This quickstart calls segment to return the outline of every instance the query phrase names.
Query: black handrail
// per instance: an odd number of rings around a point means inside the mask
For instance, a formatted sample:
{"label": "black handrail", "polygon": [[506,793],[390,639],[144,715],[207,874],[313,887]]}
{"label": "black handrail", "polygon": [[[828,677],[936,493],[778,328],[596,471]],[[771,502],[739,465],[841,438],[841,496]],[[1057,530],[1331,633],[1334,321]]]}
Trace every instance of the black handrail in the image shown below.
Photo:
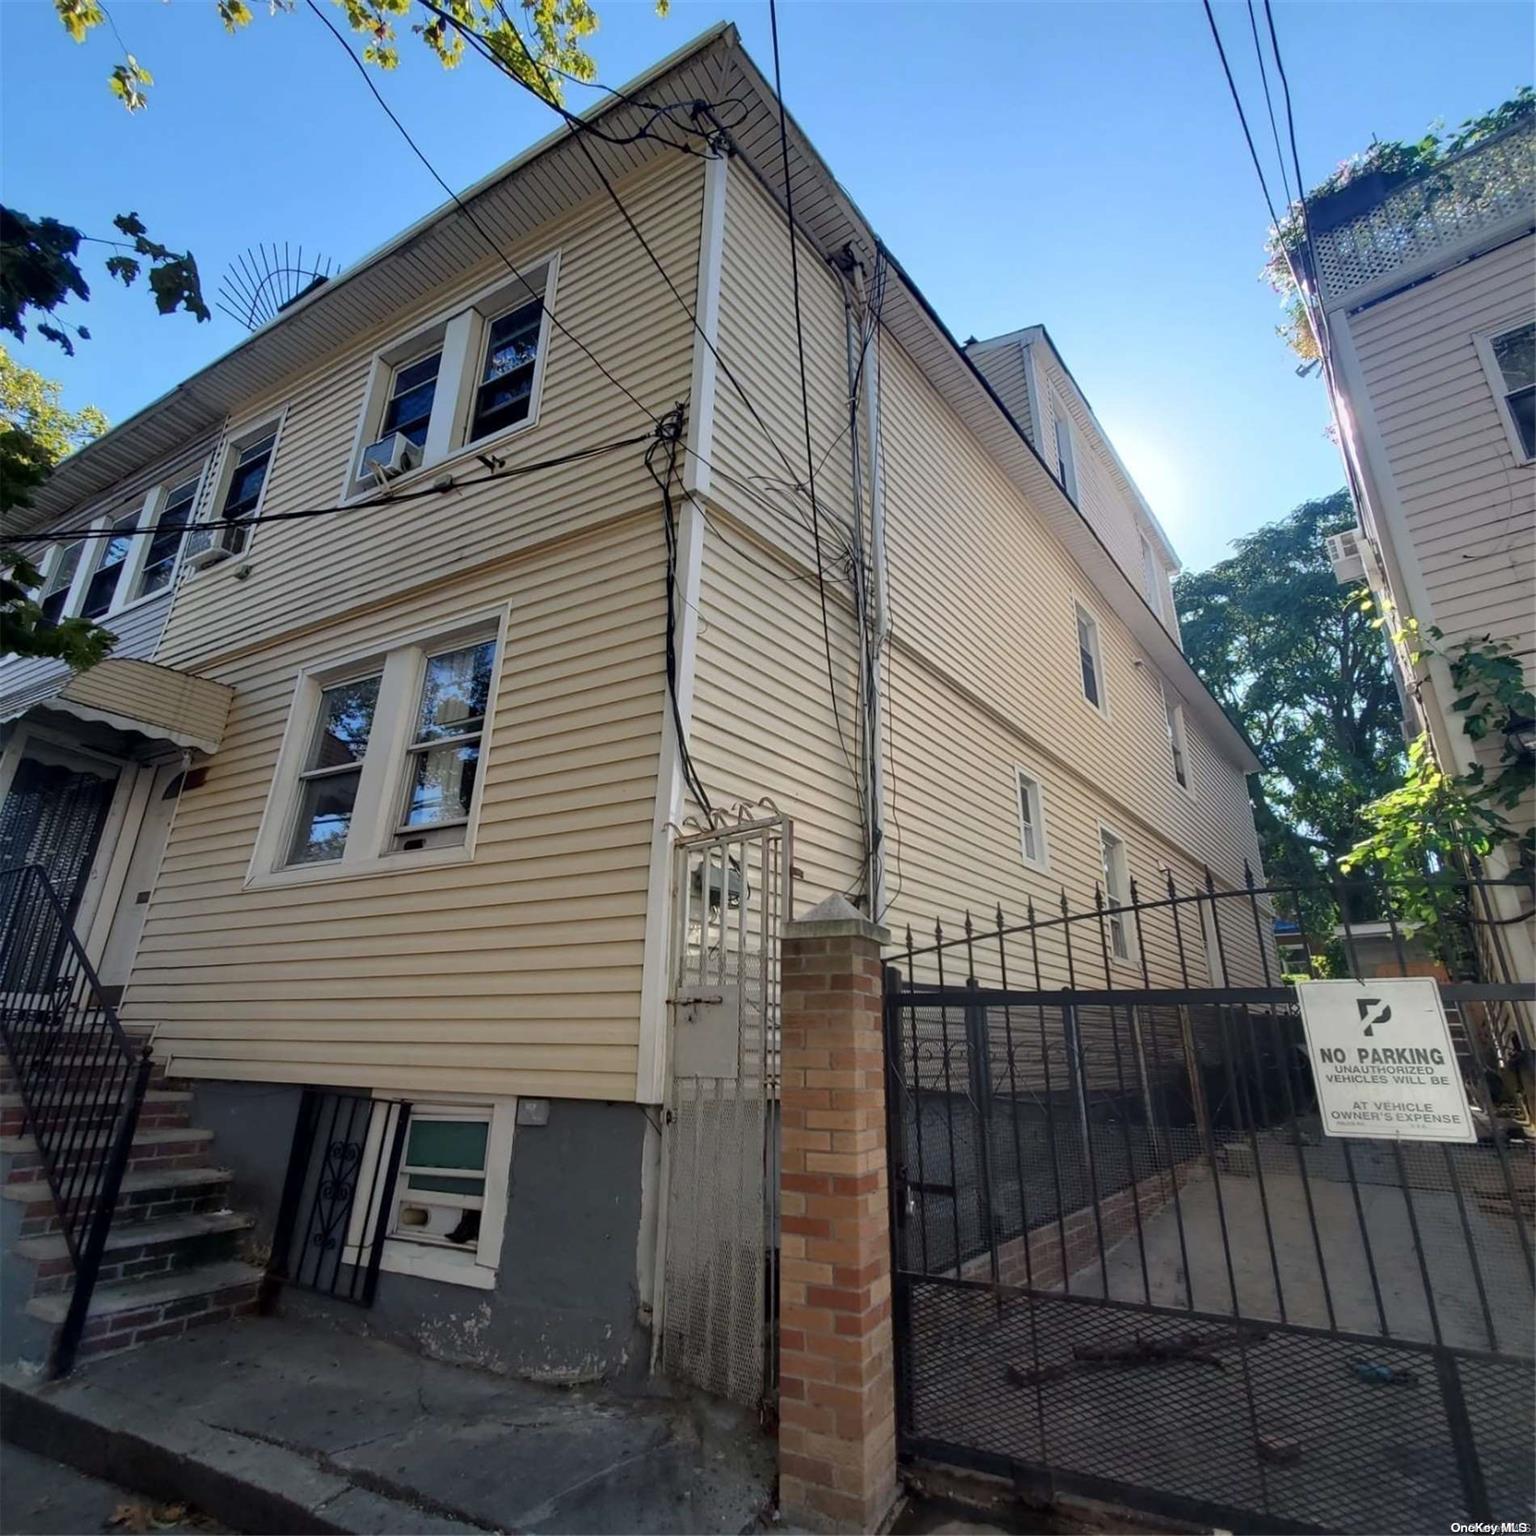
{"label": "black handrail", "polygon": [[75,1272],[74,1290],[50,1360],[51,1373],[58,1377],[70,1371],[83,1330],[151,1072],[150,1046],[136,1044],[125,1032],[73,928],[68,912],[43,867],[33,864],[0,870],[0,1037],[10,1061],[25,1112],[24,1129],[33,1136]]}

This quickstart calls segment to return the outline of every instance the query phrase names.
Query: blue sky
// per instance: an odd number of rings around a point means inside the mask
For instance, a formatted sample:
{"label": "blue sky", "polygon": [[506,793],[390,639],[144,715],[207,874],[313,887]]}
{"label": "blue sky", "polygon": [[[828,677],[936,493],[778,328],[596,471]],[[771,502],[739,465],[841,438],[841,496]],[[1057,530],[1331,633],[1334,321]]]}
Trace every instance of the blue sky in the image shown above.
{"label": "blue sky", "polygon": [[[960,339],[1044,322],[1191,569],[1220,558],[1230,538],[1342,483],[1320,384],[1298,379],[1275,333],[1277,300],[1259,279],[1266,215],[1197,0],[897,4],[783,0],[780,21],[788,104],[838,176]],[[238,38],[223,33],[209,0],[115,0],[111,12],[126,44],[156,76],[151,109],[130,119],[104,85],[117,50],[106,28],[73,45],[45,0],[0,0],[0,191],[8,204],[108,235],[113,214],[136,209],[157,239],[194,250],[210,296],[225,265],[249,244],[287,238],[349,264],[442,200],[438,189],[400,141],[328,34],[304,8],[274,16],[255,0],[256,22]],[[1417,135],[1435,118],[1453,124],[1506,98],[1531,75],[1536,13],[1524,0],[1281,1],[1276,15],[1295,100],[1303,171],[1312,182],[1372,138]],[[123,293],[99,270],[105,247],[86,247],[93,302],[76,315],[94,334],[72,360],[32,338],[16,354],[62,382],[68,404],[95,403],[118,421],[239,340],[233,321],[157,317],[143,291]],[[550,130],[549,111],[474,61],[449,74],[407,37],[402,67],[379,84],[450,184],[467,185]],[[771,64],[766,1],[675,0],[665,20],[642,0],[596,0],[604,23],[592,46],[604,79],[620,84],[721,17],[733,19],[764,70]],[[1251,111],[1261,108],[1245,6],[1216,6]]]}

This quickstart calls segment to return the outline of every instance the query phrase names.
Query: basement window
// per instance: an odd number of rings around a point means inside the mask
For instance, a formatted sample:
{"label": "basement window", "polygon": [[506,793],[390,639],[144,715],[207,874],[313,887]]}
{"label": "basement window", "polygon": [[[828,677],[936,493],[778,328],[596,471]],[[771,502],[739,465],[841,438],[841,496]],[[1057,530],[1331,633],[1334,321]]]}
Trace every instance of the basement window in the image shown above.
{"label": "basement window", "polygon": [[387,1164],[399,1115],[373,1115],[358,1188],[372,1191],[368,1201],[355,1201],[346,1241],[346,1262],[366,1263],[366,1242],[382,1217],[385,1226],[380,1262],[381,1270],[491,1290],[496,1282],[504,1233],[517,1102],[512,1098],[479,1103],[448,1101],[411,1104],[399,1169],[392,1188],[385,1190]]}

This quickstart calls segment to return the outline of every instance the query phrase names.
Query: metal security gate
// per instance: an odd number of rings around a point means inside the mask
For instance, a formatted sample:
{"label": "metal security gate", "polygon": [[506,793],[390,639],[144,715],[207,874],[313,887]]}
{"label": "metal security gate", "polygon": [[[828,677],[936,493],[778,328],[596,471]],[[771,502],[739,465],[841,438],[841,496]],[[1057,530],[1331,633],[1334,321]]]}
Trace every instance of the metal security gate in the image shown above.
{"label": "metal security gate", "polygon": [[[903,1453],[1007,1475],[1037,1492],[1072,1492],[1237,1530],[1446,1531],[1457,1520],[1531,1521],[1533,1510],[1532,1220],[1536,1191],[1518,1078],[1536,986],[1494,976],[1498,926],[1475,882],[1441,883],[1437,922],[1401,923],[1399,891],[1174,890],[1161,898],[1025,919],[913,944],[888,959],[885,1008],[899,1438]],[[1476,1145],[1323,1136],[1293,988],[1278,965],[1288,970],[1361,976],[1437,974],[1480,1137]]]}
{"label": "metal security gate", "polygon": [[771,1396],[776,1373],[777,1113],[779,1086],[780,931],[790,912],[792,830],[790,820],[765,807],[739,807],[736,816],[716,815],[716,826],[678,839],[674,863],[670,1080],[663,1141],[664,1218],[662,1231],[663,1277],[658,1335],[661,1366],[668,1374],[755,1409]]}

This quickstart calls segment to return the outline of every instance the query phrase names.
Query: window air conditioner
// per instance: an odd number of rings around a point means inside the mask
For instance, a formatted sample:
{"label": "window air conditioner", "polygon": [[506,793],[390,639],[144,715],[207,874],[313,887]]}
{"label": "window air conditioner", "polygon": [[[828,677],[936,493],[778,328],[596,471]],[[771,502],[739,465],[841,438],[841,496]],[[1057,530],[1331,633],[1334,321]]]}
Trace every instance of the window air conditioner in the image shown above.
{"label": "window air conditioner", "polygon": [[199,570],[238,555],[245,546],[247,531],[242,523],[234,521],[217,521],[195,524],[187,534],[185,560],[190,569]]}
{"label": "window air conditioner", "polygon": [[1364,535],[1358,527],[1326,538],[1327,555],[1337,582],[1343,586],[1365,580]]}
{"label": "window air conditioner", "polygon": [[371,478],[381,485],[417,466],[421,461],[421,449],[402,433],[396,431],[365,448],[362,458],[362,478]]}

